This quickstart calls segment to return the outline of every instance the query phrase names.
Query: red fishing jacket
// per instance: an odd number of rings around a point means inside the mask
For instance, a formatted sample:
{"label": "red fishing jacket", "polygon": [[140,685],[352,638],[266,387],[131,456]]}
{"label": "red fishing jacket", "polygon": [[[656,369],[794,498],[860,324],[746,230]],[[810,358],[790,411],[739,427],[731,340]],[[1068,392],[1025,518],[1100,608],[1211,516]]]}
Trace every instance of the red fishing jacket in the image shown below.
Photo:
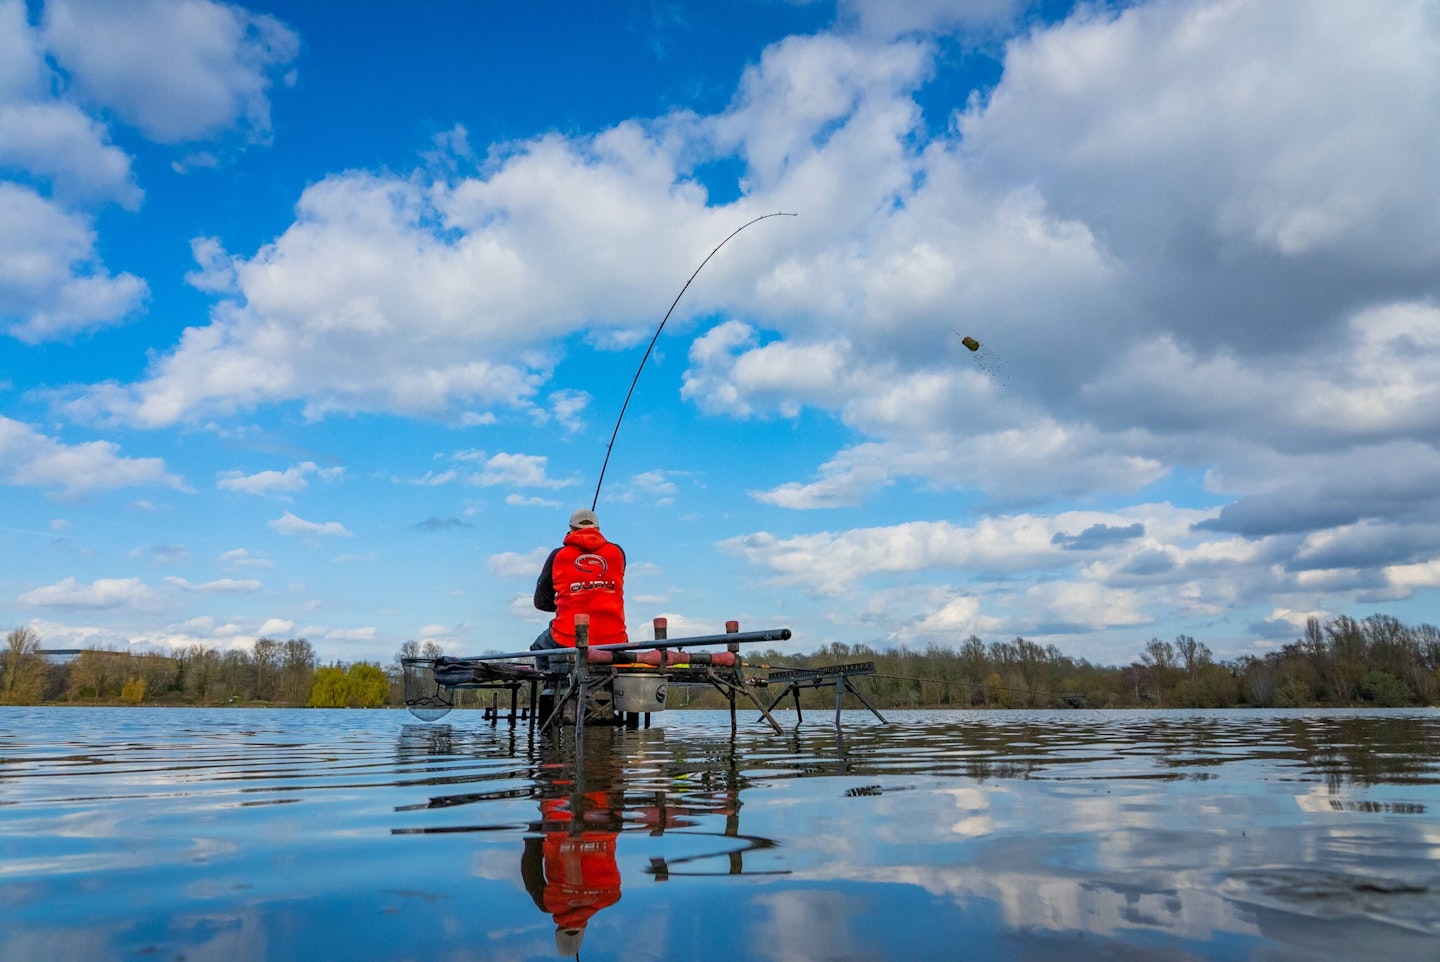
{"label": "red fishing jacket", "polygon": [[582,528],[569,532],[560,548],[551,553],[537,583],[535,594],[535,607],[556,613],[550,624],[550,634],[555,642],[565,647],[574,647],[576,643],[574,623],[575,615],[583,613],[590,615],[589,643],[593,645],[621,644],[627,642],[623,596],[626,559],[623,549],[605,539],[598,528]]}
{"label": "red fishing jacket", "polygon": [[[543,891],[537,899],[544,911],[551,913],[559,928],[583,928],[595,913],[619,900],[621,896],[621,876],[616,857],[617,832],[588,825],[578,832],[568,825],[564,830],[546,831],[543,843]],[[585,803],[601,806],[582,817],[585,822],[593,821],[602,826],[612,822],[618,826],[621,812],[611,812],[606,806],[611,804],[603,792],[586,793]],[[546,825],[574,821],[567,798],[542,801],[541,808]]]}

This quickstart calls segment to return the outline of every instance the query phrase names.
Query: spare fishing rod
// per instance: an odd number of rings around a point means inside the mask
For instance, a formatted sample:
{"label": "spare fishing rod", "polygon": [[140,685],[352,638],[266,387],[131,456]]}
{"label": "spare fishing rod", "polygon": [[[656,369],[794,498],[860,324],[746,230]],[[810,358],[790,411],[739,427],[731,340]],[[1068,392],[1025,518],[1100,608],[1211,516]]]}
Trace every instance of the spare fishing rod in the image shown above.
{"label": "spare fishing rod", "polygon": [[[1084,694],[1069,692],[1063,693],[1045,692],[1000,685],[993,685],[984,683],[881,673],[870,673],[862,677],[903,681],[925,684],[936,684],[948,687],[961,687],[1028,695],[1066,703],[1071,708],[1096,712],[1108,722],[1110,718],[1102,710],[1092,705],[1084,704],[1076,705],[1071,702],[1072,697],[1084,701]],[[808,670],[800,666],[785,666],[762,664],[750,666],[766,670],[777,668]]]}
{"label": "spare fishing rod", "polygon": [[[985,683],[874,672],[866,672],[863,677],[903,681],[925,684],[934,684],[950,687],[961,687],[1002,691],[1060,700],[1065,700],[1067,696],[1084,697],[1078,693],[1064,693],[1046,692]],[[812,669],[807,666],[758,664],[746,664],[752,667],[768,671],[774,669],[800,671],[822,670],[824,669]]]}
{"label": "spare fishing rod", "polygon": [[736,229],[716,246],[704,259],[685,283],[665,314],[650,342],[635,373],[622,405],[609,441],[592,502],[591,511],[595,510],[607,467],[620,426],[642,371],[665,325],[679,301],[695,278],[717,252],[736,235],[750,226],[764,219],[780,216],[799,216],[793,213],[775,212],[757,217]]}

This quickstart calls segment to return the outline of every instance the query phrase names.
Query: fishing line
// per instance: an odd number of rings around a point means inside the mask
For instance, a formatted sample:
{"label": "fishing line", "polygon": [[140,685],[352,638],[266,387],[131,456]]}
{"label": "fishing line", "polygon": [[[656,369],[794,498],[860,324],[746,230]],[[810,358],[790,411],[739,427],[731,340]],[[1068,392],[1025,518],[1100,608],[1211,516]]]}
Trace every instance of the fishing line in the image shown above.
{"label": "fishing line", "polygon": [[[862,676],[872,678],[889,678],[894,681],[918,681],[923,684],[942,684],[950,687],[983,688],[990,691],[1010,691],[1015,694],[1030,694],[1038,698],[1052,698],[1057,701],[1066,701],[1066,694],[1072,694],[1078,698],[1084,698],[1083,694],[1077,693],[1056,694],[1052,691],[1032,691],[1027,688],[1012,688],[999,684],[982,684],[977,681],[950,681],[945,678],[917,678],[910,675],[891,675],[876,673]],[[1110,721],[1110,716],[1091,704],[1074,707],[1095,712],[1106,721]],[[770,668],[769,664],[761,667]]]}
{"label": "fishing line", "polygon": [[717,252],[736,235],[750,226],[767,218],[781,216],[799,216],[795,213],[775,212],[757,217],[736,229],[716,246],[704,259],[685,283],[665,314],[650,342],[635,373],[622,405],[609,441],[592,502],[592,511],[596,508],[601,487],[617,435],[640,375],[665,325],[679,301],[695,278]]}

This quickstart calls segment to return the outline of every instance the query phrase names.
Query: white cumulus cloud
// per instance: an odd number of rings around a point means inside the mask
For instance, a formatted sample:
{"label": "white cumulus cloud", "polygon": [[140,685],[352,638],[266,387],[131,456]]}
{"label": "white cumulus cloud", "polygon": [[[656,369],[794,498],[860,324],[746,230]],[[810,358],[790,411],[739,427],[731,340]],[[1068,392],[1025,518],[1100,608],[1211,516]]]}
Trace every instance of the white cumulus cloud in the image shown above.
{"label": "white cumulus cloud", "polygon": [[343,468],[321,468],[313,462],[306,461],[281,471],[269,470],[247,475],[237,471],[221,472],[218,476],[216,488],[258,495],[282,495],[305,490],[308,486],[308,476],[314,475],[327,480],[333,479],[343,474]]}
{"label": "white cumulus cloud", "polygon": [[166,578],[166,582],[184,591],[191,592],[228,594],[233,593],[253,593],[261,590],[262,586],[260,581],[252,579],[219,579],[208,582],[196,584],[182,578],[171,576]]}
{"label": "white cumulus cloud", "polygon": [[283,535],[351,536],[351,532],[340,522],[332,521],[320,523],[305,520],[288,511],[280,518],[266,523],[269,528]]}
{"label": "white cumulus cloud", "polygon": [[119,323],[143,304],[149,292],[145,281],[128,273],[110,275],[99,262],[96,252],[96,235],[88,217],[69,212],[25,186],[0,181],[0,322],[13,337],[32,343],[65,338],[80,332]]}
{"label": "white cumulus cloud", "polygon": [[200,0],[134,0],[121,5],[98,0],[50,0],[44,6],[42,27],[44,42],[73,80],[77,96],[95,107],[109,110],[156,142],[171,143],[200,140],[237,126],[252,140],[263,141],[271,135],[270,94],[277,76],[284,78],[299,51],[299,36],[278,19],[234,5]]}
{"label": "white cumulus cloud", "polygon": [[137,578],[98,579],[89,584],[82,584],[73,577],[68,577],[58,582],[26,591],[18,598],[22,604],[37,607],[79,609],[131,609],[148,610],[157,606],[158,598],[154,591]]}
{"label": "white cumulus cloud", "polygon": [[128,458],[120,456],[118,444],[107,441],[93,441],[67,445],[43,434],[28,425],[0,416],[0,480],[13,485],[38,487],[57,491],[65,495],[78,495],[89,491],[146,485],[159,485],[186,490],[180,478],[168,472],[161,458]]}

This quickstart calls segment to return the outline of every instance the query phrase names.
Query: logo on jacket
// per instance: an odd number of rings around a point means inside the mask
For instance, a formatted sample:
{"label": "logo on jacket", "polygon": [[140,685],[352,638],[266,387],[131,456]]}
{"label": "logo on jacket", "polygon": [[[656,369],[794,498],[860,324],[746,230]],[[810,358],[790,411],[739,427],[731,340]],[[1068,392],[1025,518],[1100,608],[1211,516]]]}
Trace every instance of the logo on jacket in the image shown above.
{"label": "logo on jacket", "polygon": [[608,568],[608,564],[604,558],[596,554],[584,554],[577,557],[573,563],[575,568],[595,575],[604,574]]}

